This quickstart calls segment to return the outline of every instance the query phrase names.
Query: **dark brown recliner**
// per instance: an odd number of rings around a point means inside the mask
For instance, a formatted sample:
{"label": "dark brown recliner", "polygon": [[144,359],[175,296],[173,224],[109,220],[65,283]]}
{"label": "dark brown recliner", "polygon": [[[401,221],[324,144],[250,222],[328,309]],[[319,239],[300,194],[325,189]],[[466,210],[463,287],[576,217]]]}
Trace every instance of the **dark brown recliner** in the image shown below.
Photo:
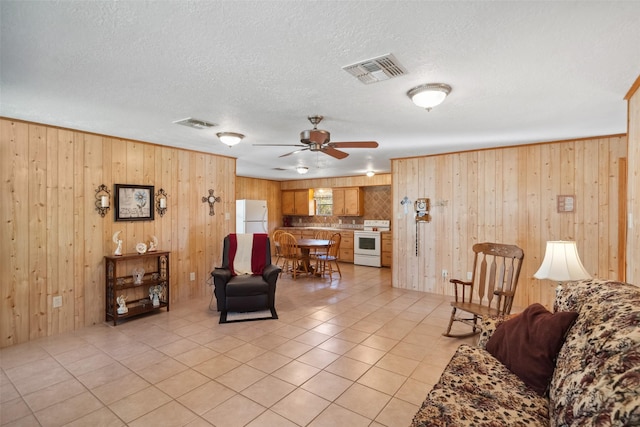
{"label": "dark brown recliner", "polygon": [[226,235],[224,242],[222,266],[214,269],[211,274],[213,278],[215,288],[214,292],[217,302],[217,310],[221,313],[219,323],[227,323],[227,312],[248,312],[270,310],[272,319],[278,318],[275,306],[275,298],[276,284],[281,268],[271,263],[270,243],[267,237],[265,264],[262,275],[233,275],[229,267],[229,260],[230,238]]}

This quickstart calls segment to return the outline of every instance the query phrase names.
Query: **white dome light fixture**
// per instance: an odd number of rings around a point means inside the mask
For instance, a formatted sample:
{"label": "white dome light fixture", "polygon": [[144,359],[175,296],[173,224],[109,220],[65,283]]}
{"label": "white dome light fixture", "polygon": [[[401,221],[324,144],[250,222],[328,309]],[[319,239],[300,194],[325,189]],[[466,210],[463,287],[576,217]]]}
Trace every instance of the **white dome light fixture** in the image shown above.
{"label": "white dome light fixture", "polygon": [[366,172],[366,176],[369,177],[373,177],[375,174],[375,172],[371,170],[370,170]]}
{"label": "white dome light fixture", "polygon": [[411,89],[407,92],[407,96],[411,99],[416,106],[424,108],[429,111],[434,107],[442,103],[451,91],[451,87],[448,85],[440,83],[432,83],[418,86]]}
{"label": "white dome light fixture", "polygon": [[296,169],[297,173],[302,174],[306,174],[308,172],[309,168],[304,166],[298,166]]}
{"label": "white dome light fixture", "polygon": [[222,143],[223,143],[231,147],[239,143],[244,137],[244,135],[239,133],[229,132],[220,132],[216,134]]}

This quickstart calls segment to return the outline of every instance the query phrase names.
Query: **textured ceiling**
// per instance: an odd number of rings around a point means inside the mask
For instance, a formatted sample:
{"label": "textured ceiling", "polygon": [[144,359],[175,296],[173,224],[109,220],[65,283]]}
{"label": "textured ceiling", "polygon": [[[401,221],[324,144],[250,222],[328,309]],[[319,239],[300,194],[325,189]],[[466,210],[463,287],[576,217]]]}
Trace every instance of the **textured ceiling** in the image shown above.
{"label": "textured ceiling", "polygon": [[[443,152],[626,132],[626,102],[623,98],[640,73],[640,1],[531,2],[333,1],[117,1],[0,1],[0,112],[2,116],[236,157],[238,175],[283,180],[299,178],[294,169],[298,164],[311,167],[306,177],[359,175],[370,169],[380,172],[390,171],[390,159]],[[320,153],[303,152],[279,159],[294,147],[256,147],[251,144],[298,144],[300,131],[311,128],[306,116],[316,114],[326,116],[319,127],[330,131],[332,141],[377,140],[379,149],[345,149],[351,156],[341,161]],[[366,86],[340,67],[391,52],[408,71],[407,75]],[[442,105],[429,112],[415,107],[405,95],[408,89],[431,81],[452,85],[452,92]],[[219,124],[210,130],[197,130],[171,123],[189,116]],[[240,132],[247,135],[240,145],[230,148],[217,141],[216,131]]]}

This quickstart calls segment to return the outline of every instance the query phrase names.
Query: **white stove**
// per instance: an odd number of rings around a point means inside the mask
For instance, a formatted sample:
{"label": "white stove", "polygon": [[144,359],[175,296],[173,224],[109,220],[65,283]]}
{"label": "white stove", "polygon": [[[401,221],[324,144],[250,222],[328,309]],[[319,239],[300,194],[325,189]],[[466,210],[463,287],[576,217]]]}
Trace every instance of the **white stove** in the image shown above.
{"label": "white stove", "polygon": [[390,220],[365,220],[363,230],[354,231],[354,264],[377,267],[381,267],[381,239],[380,235],[381,231],[390,231]]}

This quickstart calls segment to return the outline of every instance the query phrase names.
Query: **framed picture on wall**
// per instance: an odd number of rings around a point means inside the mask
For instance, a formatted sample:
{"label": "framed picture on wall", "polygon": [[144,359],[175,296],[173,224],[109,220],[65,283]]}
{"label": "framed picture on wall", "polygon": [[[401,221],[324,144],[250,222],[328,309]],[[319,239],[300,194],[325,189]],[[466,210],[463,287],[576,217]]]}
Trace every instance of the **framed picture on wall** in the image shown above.
{"label": "framed picture on wall", "polygon": [[147,221],[154,220],[154,186],[135,185],[123,184],[115,184],[115,221]]}

